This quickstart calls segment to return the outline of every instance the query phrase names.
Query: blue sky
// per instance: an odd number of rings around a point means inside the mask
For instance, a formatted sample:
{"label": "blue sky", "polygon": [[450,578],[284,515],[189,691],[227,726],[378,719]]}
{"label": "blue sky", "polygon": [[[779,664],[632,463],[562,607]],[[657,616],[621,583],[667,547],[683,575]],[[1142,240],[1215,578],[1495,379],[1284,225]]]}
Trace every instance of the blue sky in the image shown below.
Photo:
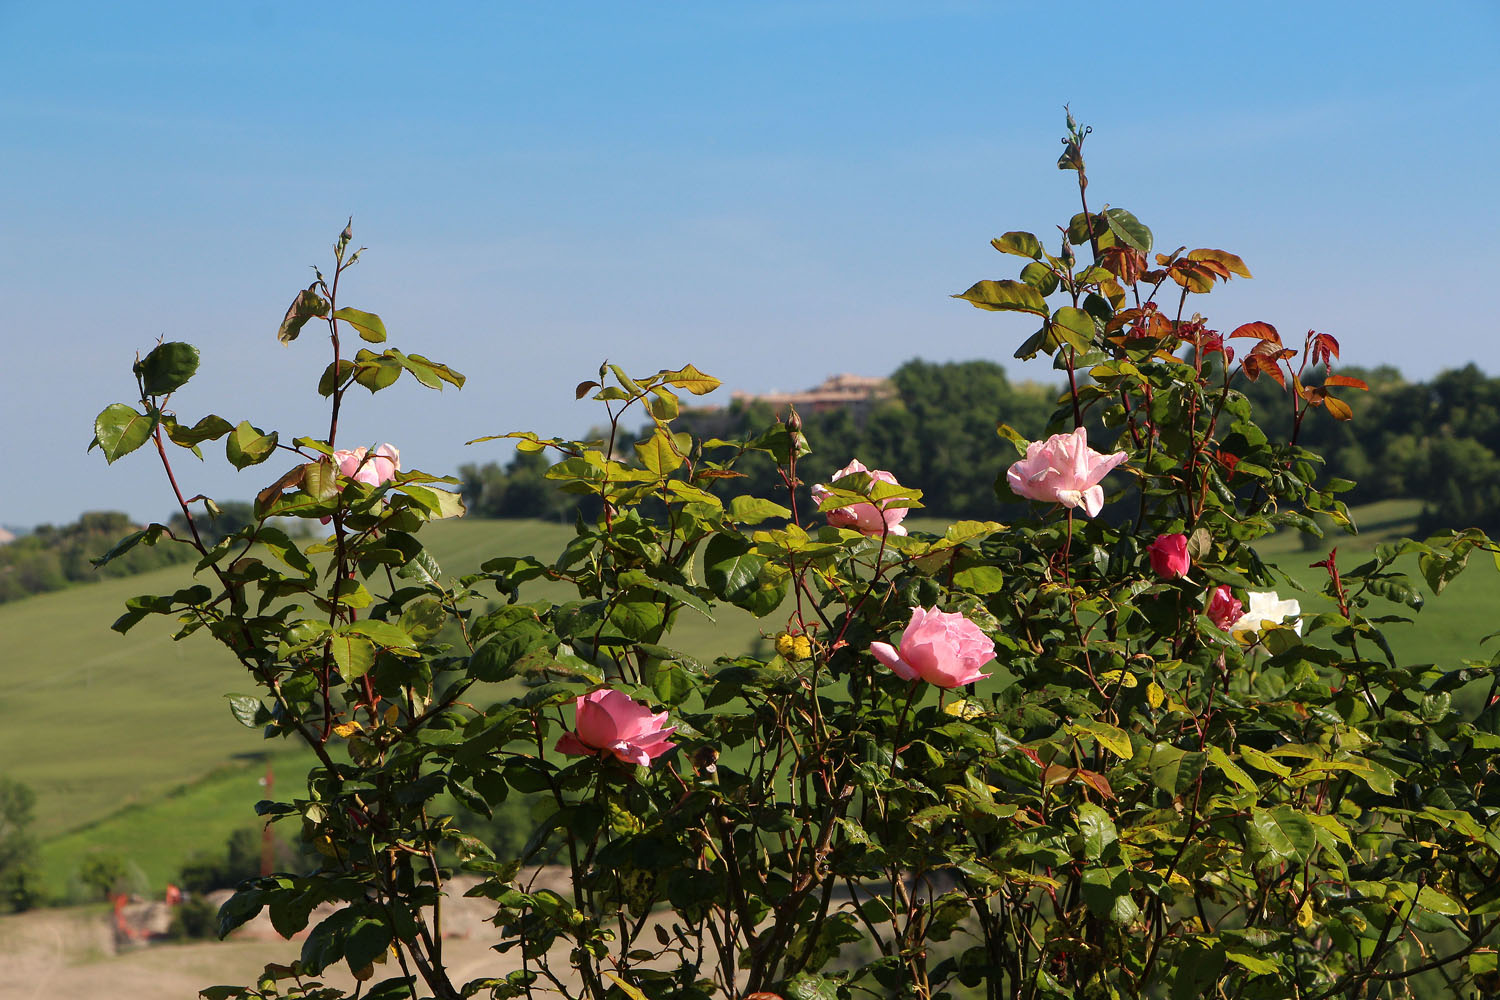
{"label": "blue sky", "polygon": [[[174,400],[183,418],[213,412],[297,436],[326,426],[313,391],[327,345],[310,336],[285,349],[273,340],[282,312],[350,214],[367,255],[346,281],[344,302],[383,315],[395,346],[449,363],[471,377],[463,392],[399,389],[353,399],[339,443],[396,442],[407,465],[437,472],[508,455],[500,445],[462,446],[468,438],[513,429],[582,434],[597,418],[570,390],[607,356],[636,372],[693,363],[745,391],[803,388],[836,371],[885,374],[908,358],[1005,360],[1016,377],[1052,380],[1049,368],[1008,361],[1030,325],[947,298],[979,278],[1013,276],[987,240],[1010,228],[1044,233],[1076,211],[1072,176],[1055,170],[1064,102],[1096,129],[1087,146],[1092,203],[1128,207],[1155,230],[1159,246],[1213,246],[1241,253],[1256,275],[1198,303],[1218,327],[1261,318],[1294,335],[1312,327],[1339,337],[1348,364],[1396,363],[1415,378],[1472,361],[1494,371],[1489,294],[1500,266],[1494,193],[1500,6],[1484,2],[1174,5],[953,3],[443,4],[47,4],[0,2],[0,333],[9,363],[1,376],[0,524],[69,520],[84,509],[121,508],[143,519],[167,516],[171,496],[146,450],[109,467],[85,450],[96,411],[129,395],[129,362],[159,337],[196,343],[205,357],[199,377]],[[213,452],[180,468],[188,491],[244,499],[282,470],[267,464],[236,474]]]}

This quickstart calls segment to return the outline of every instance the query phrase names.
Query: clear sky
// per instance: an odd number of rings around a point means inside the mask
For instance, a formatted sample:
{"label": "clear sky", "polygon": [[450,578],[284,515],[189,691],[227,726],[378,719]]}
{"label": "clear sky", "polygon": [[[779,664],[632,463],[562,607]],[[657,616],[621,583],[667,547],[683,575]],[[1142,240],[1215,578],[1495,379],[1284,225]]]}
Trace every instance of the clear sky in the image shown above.
{"label": "clear sky", "polygon": [[[97,410],[131,397],[130,361],[159,337],[198,344],[204,367],[174,402],[184,419],[211,412],[296,436],[327,428],[312,388],[327,361],[326,342],[308,335],[287,349],[273,339],[283,311],[350,215],[367,254],[345,283],[343,303],[382,314],[395,346],[449,363],[471,377],[463,392],[400,389],[352,397],[340,444],[395,442],[408,465],[439,473],[509,454],[501,445],[462,446],[471,437],[515,429],[578,435],[597,419],[570,391],[606,357],[640,373],[691,362],[740,390],[801,389],[836,371],[884,375],[908,358],[1004,360],[1016,376],[1052,381],[1050,369],[1008,360],[1032,325],[947,298],[979,278],[1015,276],[987,240],[1010,228],[1046,233],[1076,210],[1072,176],[1055,170],[1065,102],[1095,130],[1087,145],[1091,204],[1127,207],[1155,230],[1159,247],[1210,246],[1240,253],[1257,276],[1200,302],[1216,327],[1263,319],[1296,336],[1311,326],[1340,338],[1348,364],[1396,363],[1414,378],[1472,361],[1493,372],[1498,211],[1495,205],[1500,6],[1490,0],[1405,3],[1089,4],[923,2],[599,3],[0,3],[0,525],[72,520],[81,510],[115,508],[149,520],[170,514],[170,493],[145,449],[110,467],[86,449]],[[234,474],[217,450],[180,468],[187,491],[245,499],[283,470],[278,462]]]}

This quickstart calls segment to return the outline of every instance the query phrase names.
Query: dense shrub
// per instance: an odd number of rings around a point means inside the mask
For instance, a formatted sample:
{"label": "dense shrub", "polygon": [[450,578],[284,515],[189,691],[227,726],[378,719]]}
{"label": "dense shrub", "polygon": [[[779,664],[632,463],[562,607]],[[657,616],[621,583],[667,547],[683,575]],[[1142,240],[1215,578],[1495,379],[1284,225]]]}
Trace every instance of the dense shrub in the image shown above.
{"label": "dense shrub", "polygon": [[[595,441],[511,433],[523,454],[555,458],[540,476],[595,509],[555,561],[496,554],[473,575],[448,579],[418,539],[426,522],[463,512],[453,481],[404,468],[396,448],[341,450],[333,438],[351,390],[379,391],[407,375],[430,387],[463,386],[462,375],[419,354],[346,348],[350,331],[376,347],[388,336],[380,318],[341,303],[352,233],[337,240],[333,272],[297,294],[277,334],[287,344],[318,320],[332,352],[318,390],[330,401],[329,438],[291,438],[209,414],[187,428],[168,403],[198,367],[195,348],[164,342],[137,364],[138,400],[105,408],[95,430],[110,462],[155,439],[160,455],[220,438],[237,468],[275,461],[248,525],[213,548],[190,531],[202,583],[131,601],[119,630],[158,614],[219,639],[259,691],[231,702],[244,725],[306,743],[319,758],[302,793],[257,807],[317,851],[316,866],[247,882],[218,914],[222,934],[265,910],[283,934],[305,930],[317,903],[341,904],[308,931],[297,964],[271,967],[256,987],[211,987],[206,997],[342,996],[313,978],[338,961],[364,981],[394,952],[363,996],[512,997],[543,991],[602,1000],[775,996],[847,1000],[858,993],[928,997],[1355,997],[1431,974],[1467,995],[1493,987],[1500,801],[1491,755],[1500,742],[1496,660],[1436,665],[1398,661],[1380,629],[1422,605],[1410,570],[1439,593],[1490,540],[1477,530],[1385,545],[1360,566],[1326,554],[1320,591],[1289,599],[1296,582],[1260,558],[1256,543],[1284,526],[1319,535],[1318,517],[1345,526],[1348,482],[1323,475],[1308,429],[1353,418],[1365,380],[1338,370],[1339,342],[1316,332],[1289,344],[1262,320],[1216,332],[1187,302],[1251,271],[1237,255],[1211,247],[1157,254],[1151,230],[1123,208],[1089,209],[1081,130],[1070,117],[1060,168],[1075,172],[1082,206],[1053,243],[1016,231],[993,240],[1018,276],[978,281],[957,297],[1036,327],[1016,353],[1048,356],[1069,387],[1041,431],[1008,428],[933,456],[891,440],[890,467],[827,451],[809,473],[810,425],[794,414],[739,441],[683,432],[681,399],[719,386],[692,366],[635,376],[608,364],[577,388],[605,413]],[[436,932],[452,859],[481,881],[469,894],[492,902],[502,963],[464,984],[451,980]],[[990,462],[1018,513],[924,533],[905,522],[950,461]],[[672,648],[679,618],[743,613],[763,619],[771,649],[705,663]],[[486,843],[463,820],[530,799],[527,841]],[[1283,419],[1262,428],[1244,388],[1275,385]],[[304,547],[273,524],[278,516],[329,524],[325,538]],[[530,866],[555,857],[570,870],[567,892],[540,887]],[[757,462],[781,485],[775,500],[734,489]],[[1490,690],[1477,713],[1456,709],[1452,692],[1477,681]],[[569,583],[571,600],[526,600],[536,579]],[[151,525],[118,547],[184,540]],[[266,558],[237,558],[253,542]]]}

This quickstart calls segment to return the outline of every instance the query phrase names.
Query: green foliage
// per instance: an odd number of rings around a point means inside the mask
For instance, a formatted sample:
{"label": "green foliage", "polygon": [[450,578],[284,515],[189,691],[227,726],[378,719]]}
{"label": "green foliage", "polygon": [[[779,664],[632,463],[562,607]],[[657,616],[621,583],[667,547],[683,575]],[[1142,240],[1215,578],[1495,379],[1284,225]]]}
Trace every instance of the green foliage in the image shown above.
{"label": "green foliage", "polygon": [[101,852],[90,856],[83,861],[77,874],[77,880],[91,899],[104,900],[125,890],[130,874],[127,862],[123,856],[113,852]]}
{"label": "green foliage", "polygon": [[7,912],[28,910],[44,898],[37,845],[30,829],[33,819],[35,794],[28,786],[0,774],[0,908]]}
{"label": "green foliage", "polygon": [[[1477,530],[1381,544],[1357,566],[1329,551],[1318,593],[1293,610],[1268,591],[1291,586],[1257,551],[1281,528],[1349,524],[1348,511],[1300,435],[1327,417],[1347,421],[1359,379],[1328,374],[1339,346],[1317,333],[1290,347],[1268,323],[1242,323],[1226,339],[1254,343],[1235,363],[1186,300],[1250,271],[1235,254],[1209,248],[1150,255],[1154,234],[1123,208],[1088,209],[1083,130],[1071,118],[1060,167],[1075,173],[1082,203],[1052,255],[1038,238],[1009,232],[996,249],[1027,260],[1018,279],[985,279],[960,296],[989,311],[1034,314],[1042,325],[1016,353],[1049,355],[1070,386],[1041,432],[1011,430],[936,457],[893,450],[888,468],[826,480],[847,461],[797,416],[737,438],[695,436],[679,402],[719,384],[691,366],[632,375],[608,363],[576,389],[602,406],[606,424],[592,441],[507,433],[525,454],[555,457],[540,476],[592,505],[555,560],[499,554],[454,579],[420,540],[427,523],[463,510],[436,478],[409,469],[358,482],[326,462],[337,443],[238,426],[227,445],[230,462],[293,461],[258,496],[254,520],[201,554],[200,584],[129,601],[120,632],[158,614],[222,642],[257,692],[230,702],[239,722],[306,744],[318,759],[303,789],[256,807],[315,851],[316,866],[245,882],[217,916],[221,936],[265,910],[282,934],[306,933],[299,963],[254,988],[215,987],[205,995],[247,998],[342,963],[361,978],[394,946],[404,973],[368,995],[423,989],[435,997],[523,995],[542,977],[570,997],[848,997],[856,991],[934,998],[983,984],[988,996],[1334,996],[1438,968],[1457,987],[1488,973],[1465,960],[1488,951],[1500,847],[1500,797],[1488,760],[1500,740],[1500,660],[1470,659],[1459,670],[1398,658],[1382,629],[1423,607],[1419,580],[1438,593],[1494,542]],[[369,332],[336,302],[350,231],[335,246],[335,277],[299,294],[280,333],[284,343],[321,316],[333,355],[321,387],[336,417],[354,383],[376,392],[405,370],[431,388],[463,381],[444,366],[392,349],[344,364],[340,323]],[[527,960],[513,976],[454,982],[430,933],[455,866],[482,879],[469,894],[492,902],[499,949]],[[981,463],[1013,513],[925,532],[894,517],[943,489],[943,472]],[[683,621],[733,613],[757,615],[775,641],[752,655],[692,656],[676,643]],[[920,365],[906,372],[907,407],[941,434],[973,433],[943,407],[971,387]],[[495,809],[524,800],[534,821],[525,843],[476,836]],[[1290,433],[1258,427],[1245,384],[1278,387]],[[272,515],[328,520],[328,535],[304,546],[266,524]],[[570,893],[538,887],[530,865],[555,859],[569,866]],[[1147,551],[1164,534],[1190,555],[1187,572],[1161,568]],[[1249,604],[1250,618],[1206,616],[1214,587]],[[741,490],[756,463],[772,472],[770,496]],[[1479,711],[1458,707],[1454,691],[1489,683]],[[572,592],[537,597],[542,580]],[[263,541],[271,559],[239,557]]]}

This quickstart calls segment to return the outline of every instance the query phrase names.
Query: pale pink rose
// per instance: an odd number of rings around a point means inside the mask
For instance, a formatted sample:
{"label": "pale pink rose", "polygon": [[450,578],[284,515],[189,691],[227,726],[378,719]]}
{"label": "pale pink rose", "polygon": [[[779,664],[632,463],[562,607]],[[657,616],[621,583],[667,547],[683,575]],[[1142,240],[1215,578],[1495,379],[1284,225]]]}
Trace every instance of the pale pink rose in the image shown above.
{"label": "pale pink rose", "polygon": [[1243,604],[1233,596],[1230,587],[1226,585],[1220,585],[1212,591],[1206,612],[1210,620],[1215,627],[1226,630],[1239,619],[1243,611]]}
{"label": "pale pink rose", "polygon": [[1181,533],[1159,535],[1147,549],[1153,571],[1159,576],[1168,579],[1175,579],[1186,575],[1189,570],[1191,562],[1188,550],[1188,538]]}
{"label": "pale pink rose", "polygon": [[1089,448],[1085,428],[1079,427],[1070,434],[1056,434],[1043,441],[1033,441],[1028,445],[1025,457],[1013,464],[1006,473],[1007,482],[1017,495],[1035,500],[1055,502],[1070,508],[1081,507],[1088,516],[1097,516],[1103,504],[1102,477],[1128,458],[1124,450],[1106,456]]}
{"label": "pale pink rose", "polygon": [[995,658],[994,644],[974,623],[961,614],[913,608],[911,620],[901,638],[899,650],[888,643],[876,642],[871,645],[871,653],[904,680],[922,679],[945,688],[953,688],[983,679],[991,675],[979,672],[980,668]]}
{"label": "pale pink rose", "polygon": [[362,447],[351,450],[335,450],[333,457],[342,475],[371,486],[378,486],[393,479],[400,470],[399,451],[393,446],[387,443],[379,445],[372,453]]}
{"label": "pale pink rose", "polygon": [[[867,535],[907,535],[907,529],[900,524],[908,510],[904,507],[886,508],[895,497],[875,502],[858,504],[827,511],[827,519],[830,526],[850,528]],[[872,481],[899,485],[894,475],[886,470],[870,470],[856,459],[831,477],[834,482],[846,476],[862,472],[867,474]],[[820,504],[830,495],[830,490],[822,484],[812,486],[810,491],[814,501]]]}
{"label": "pale pink rose", "polygon": [[[382,443],[371,453],[364,447],[348,450],[337,450],[332,454],[333,462],[341,475],[370,486],[379,486],[393,479],[400,470],[399,451],[388,443]],[[331,520],[330,516],[322,516],[319,521],[326,526]]]}
{"label": "pale pink rose", "polygon": [[555,748],[564,754],[590,756],[610,753],[625,763],[646,765],[675,746],[666,739],[676,728],[663,728],[669,713],[653,714],[647,707],[622,692],[605,688],[577,698],[575,731],[562,735]]}

